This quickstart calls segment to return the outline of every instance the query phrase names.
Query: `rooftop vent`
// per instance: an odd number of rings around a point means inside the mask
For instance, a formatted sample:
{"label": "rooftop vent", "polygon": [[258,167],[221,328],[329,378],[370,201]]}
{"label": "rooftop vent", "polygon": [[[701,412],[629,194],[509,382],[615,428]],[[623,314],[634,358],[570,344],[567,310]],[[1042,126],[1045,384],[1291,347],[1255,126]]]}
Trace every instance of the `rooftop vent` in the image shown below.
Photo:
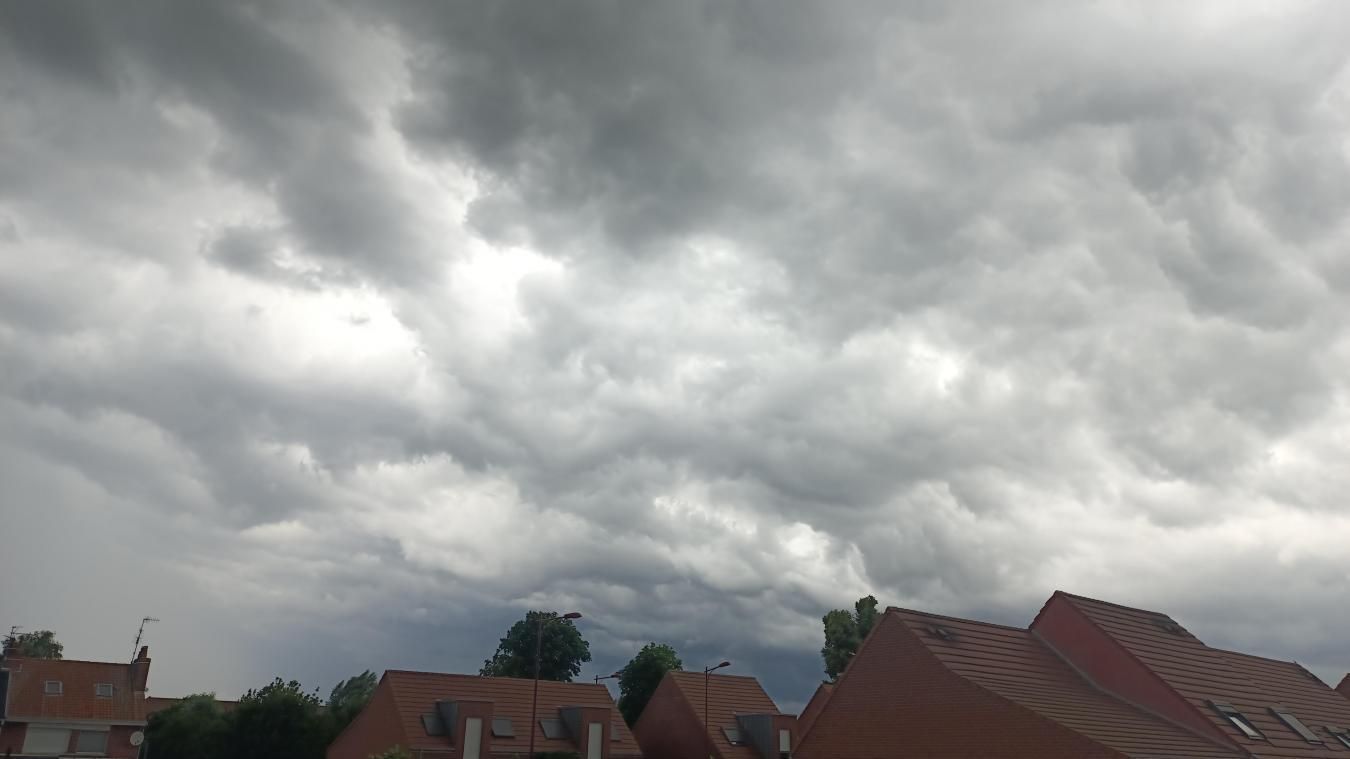
{"label": "rooftop vent", "polygon": [[1186,635],[1186,630],[1169,618],[1165,617],[1160,617],[1155,620],[1158,627],[1162,630],[1171,634],[1181,636]]}
{"label": "rooftop vent", "polygon": [[948,628],[938,625],[930,625],[927,629],[930,635],[945,641],[954,641],[957,637],[956,633]]}

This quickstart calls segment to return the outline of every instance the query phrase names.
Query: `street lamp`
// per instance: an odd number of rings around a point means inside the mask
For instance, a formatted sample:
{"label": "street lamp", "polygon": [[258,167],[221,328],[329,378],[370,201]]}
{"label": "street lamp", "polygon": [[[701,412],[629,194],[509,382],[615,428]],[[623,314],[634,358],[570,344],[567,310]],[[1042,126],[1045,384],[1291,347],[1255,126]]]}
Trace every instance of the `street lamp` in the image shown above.
{"label": "street lamp", "polygon": [[540,614],[537,621],[536,645],[534,655],[533,689],[529,735],[530,735],[528,756],[533,759],[534,755],[536,723],[537,702],[543,629],[545,625],[560,620],[574,620],[583,617],[579,612],[570,612],[560,616]]}
{"label": "street lamp", "polygon": [[704,668],[705,681],[704,696],[704,720],[705,736],[708,735],[709,722],[708,707],[708,701],[709,679],[710,673],[719,669],[731,666],[731,662],[727,661],[723,661],[714,666]]}
{"label": "street lamp", "polygon": [[598,675],[594,677],[595,684],[599,684],[601,680],[616,679],[622,677],[623,672],[620,670],[608,675]]}

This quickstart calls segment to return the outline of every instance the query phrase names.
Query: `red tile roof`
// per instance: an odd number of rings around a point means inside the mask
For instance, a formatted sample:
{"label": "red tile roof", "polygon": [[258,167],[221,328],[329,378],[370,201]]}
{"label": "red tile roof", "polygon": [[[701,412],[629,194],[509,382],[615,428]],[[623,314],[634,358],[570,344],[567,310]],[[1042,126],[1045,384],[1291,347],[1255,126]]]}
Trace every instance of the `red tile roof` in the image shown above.
{"label": "red tile roof", "polygon": [[[1170,688],[1239,745],[1258,757],[1333,757],[1345,759],[1348,751],[1326,733],[1325,727],[1350,728],[1350,703],[1298,664],[1210,648],[1167,615],[1057,592]],[[1209,705],[1211,701],[1232,705],[1265,735],[1265,739],[1248,739]],[[1276,705],[1287,708],[1326,743],[1322,745],[1308,743],[1269,711]]]}
{"label": "red tile roof", "polygon": [[727,739],[722,727],[739,727],[735,715],[760,714],[780,714],[778,708],[754,677],[720,674],[707,674],[707,718],[705,723],[704,693],[705,675],[701,672],[671,671],[665,676],[672,680],[692,708],[697,720],[708,725],[708,731],[717,749],[724,759],[739,757],[758,759],[758,754],[752,745],[733,745]]}
{"label": "red tile roof", "polygon": [[521,753],[526,752],[529,740],[528,728],[535,730],[535,752],[576,751],[578,747],[569,739],[546,739],[537,720],[559,718],[559,708],[575,706],[607,708],[612,712],[611,728],[620,738],[609,745],[612,756],[640,755],[637,743],[618,712],[608,689],[600,684],[540,681],[536,723],[529,727],[533,681],[526,679],[486,677],[467,675],[390,670],[385,672],[384,681],[391,689],[406,743],[400,744],[412,749],[445,749],[449,739],[442,736],[428,736],[422,722],[422,715],[436,713],[436,701],[493,701],[493,717],[507,717],[513,721],[515,739],[491,738],[493,753],[509,751],[504,744],[517,744]]}
{"label": "red tile roof", "polygon": [[822,682],[817,688],[812,697],[798,717],[798,731],[800,736],[804,737],[809,730],[811,725],[827,703],[834,687],[834,683]]}
{"label": "red tile roof", "polygon": [[[93,662],[63,659],[55,660],[8,657],[0,665],[11,672],[6,718],[13,721],[56,720],[85,720],[144,723],[146,716],[143,694],[133,692],[132,665],[123,663]],[[95,696],[95,685],[108,682],[113,688],[111,697]],[[46,681],[58,681],[62,683],[60,695],[46,695],[45,688]]]}
{"label": "red tile roof", "polygon": [[[1134,757],[1201,757],[1226,758],[1240,755],[1128,704],[1096,688],[1029,630],[893,608],[885,613],[901,619],[929,651],[951,671],[973,683],[1116,751]],[[950,640],[931,631],[938,627],[950,632]]]}

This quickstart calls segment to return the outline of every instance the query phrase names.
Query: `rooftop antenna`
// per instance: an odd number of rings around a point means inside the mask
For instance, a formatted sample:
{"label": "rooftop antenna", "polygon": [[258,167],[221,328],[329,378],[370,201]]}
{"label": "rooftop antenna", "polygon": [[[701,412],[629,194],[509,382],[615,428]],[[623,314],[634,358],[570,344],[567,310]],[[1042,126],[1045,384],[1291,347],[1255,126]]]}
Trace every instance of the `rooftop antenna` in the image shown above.
{"label": "rooftop antenna", "polygon": [[159,622],[159,619],[146,616],[142,620],[133,647],[132,661],[136,659],[140,647],[140,643],[142,639],[146,624],[152,622]]}

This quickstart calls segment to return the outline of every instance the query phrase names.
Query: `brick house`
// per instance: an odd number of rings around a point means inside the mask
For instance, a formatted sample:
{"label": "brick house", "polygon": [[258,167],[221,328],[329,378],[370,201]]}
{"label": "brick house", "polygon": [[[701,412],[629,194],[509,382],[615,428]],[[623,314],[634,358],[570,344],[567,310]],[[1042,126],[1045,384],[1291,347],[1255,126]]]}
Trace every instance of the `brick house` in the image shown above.
{"label": "brick house", "polygon": [[0,756],[45,757],[74,756],[132,759],[138,755],[146,723],[145,694],[150,663],[148,648],[143,647],[133,663],[121,663],[36,659],[19,656],[15,651],[6,651],[0,666]]}
{"label": "brick house", "polygon": [[633,736],[618,713],[607,687],[598,684],[540,681],[535,724],[530,724],[533,680],[391,670],[384,673],[368,705],[328,747],[327,759],[363,759],[397,745],[409,750],[418,759],[480,759],[524,757],[528,754],[529,730],[535,731],[535,752],[576,752],[585,759],[640,759],[642,754]]}
{"label": "brick house", "polygon": [[804,735],[810,730],[810,726],[828,701],[833,690],[834,684],[830,682],[823,682],[817,688],[812,697],[803,709],[798,718],[798,730],[800,734]]}
{"label": "brick house", "polygon": [[800,759],[843,759],[977,757],[992,759],[1247,757],[1350,757],[1350,702],[1299,665],[1208,647],[1166,615],[1055,592],[1027,630],[894,608],[887,609],[816,717],[797,754]]}
{"label": "brick house", "polygon": [[754,677],[719,674],[707,675],[705,721],[705,675],[700,672],[671,671],[666,674],[634,727],[634,733],[646,759],[696,759],[707,756],[716,759],[779,759],[790,754],[797,739],[796,716],[781,713]]}

